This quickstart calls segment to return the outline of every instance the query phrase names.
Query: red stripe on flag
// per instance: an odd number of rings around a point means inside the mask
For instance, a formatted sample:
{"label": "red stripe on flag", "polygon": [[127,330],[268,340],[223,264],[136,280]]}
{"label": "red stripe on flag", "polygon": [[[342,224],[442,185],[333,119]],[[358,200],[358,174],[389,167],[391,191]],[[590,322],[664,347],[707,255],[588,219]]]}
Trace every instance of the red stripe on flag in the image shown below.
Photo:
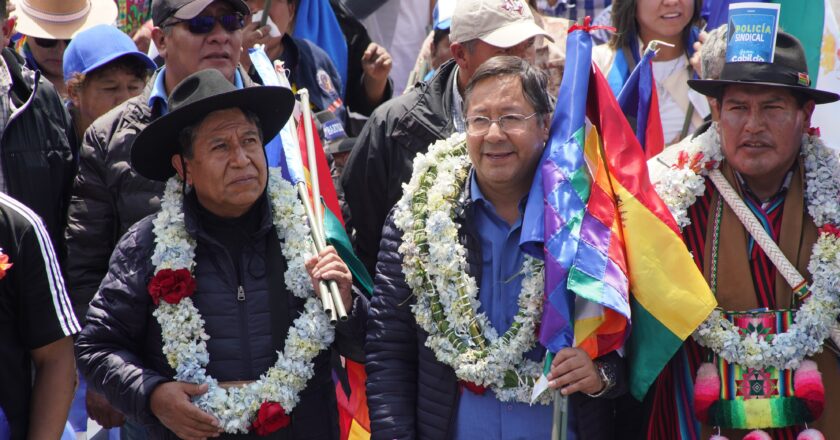
{"label": "red stripe on flag", "polygon": [[647,125],[645,128],[645,148],[646,158],[651,158],[663,151],[665,143],[662,125],[658,103],[658,93],[655,84],[652,87],[652,94],[648,114]]}
{"label": "red stripe on flag", "polygon": [[[344,226],[344,221],[339,204],[336,190],[333,183],[330,172],[330,168],[313,119],[312,124],[312,129],[318,176],[319,189],[322,197],[327,207]],[[307,184],[310,190],[311,196],[311,175],[308,164],[308,157],[306,145],[306,140],[302,116],[298,121],[297,128],[303,167],[306,174]]]}
{"label": "red stripe on flag", "polygon": [[612,176],[616,180],[644,206],[677,235],[681,236],[675,221],[664,203],[658,196],[649,179],[645,156],[634,133],[624,118],[607,82],[597,66],[593,62],[591,73],[589,94],[587,104],[587,116],[597,128],[602,137],[605,154]]}

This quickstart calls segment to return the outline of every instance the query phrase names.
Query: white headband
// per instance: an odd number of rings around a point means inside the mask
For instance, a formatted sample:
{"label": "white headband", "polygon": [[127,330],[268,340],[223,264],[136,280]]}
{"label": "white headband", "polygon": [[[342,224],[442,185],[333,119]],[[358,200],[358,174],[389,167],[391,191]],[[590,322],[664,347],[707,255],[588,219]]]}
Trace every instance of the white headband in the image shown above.
{"label": "white headband", "polygon": [[41,20],[54,23],[65,23],[78,20],[86,16],[89,12],[91,8],[91,4],[90,0],[87,0],[84,8],[77,12],[69,14],[53,14],[41,11],[32,7],[26,0],[22,0],[19,4],[23,12],[32,17]]}

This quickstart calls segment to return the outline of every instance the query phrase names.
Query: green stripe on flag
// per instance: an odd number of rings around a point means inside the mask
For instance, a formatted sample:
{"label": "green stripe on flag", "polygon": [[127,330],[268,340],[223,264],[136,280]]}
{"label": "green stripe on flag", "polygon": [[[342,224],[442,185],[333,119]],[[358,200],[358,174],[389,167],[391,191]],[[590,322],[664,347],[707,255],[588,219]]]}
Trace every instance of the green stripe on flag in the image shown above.
{"label": "green stripe on flag", "polygon": [[800,40],[805,51],[812,88],[816,85],[818,77],[822,44],[825,22],[825,2],[821,0],[773,0],[772,3],[781,4],[779,22],[779,26],[781,30],[793,35]]}
{"label": "green stripe on flag", "polygon": [[635,300],[631,296],[631,314],[633,318],[631,335],[626,345],[630,376],[630,392],[637,400],[642,401],[648,390],[666,364],[681,346],[682,341]]}
{"label": "green stripe on flag", "polygon": [[365,294],[369,297],[373,291],[373,282],[369,274],[362,263],[354,253],[350,240],[343,226],[330,209],[324,208],[324,222],[327,242],[334,247],[351,272],[357,285],[361,287]]}

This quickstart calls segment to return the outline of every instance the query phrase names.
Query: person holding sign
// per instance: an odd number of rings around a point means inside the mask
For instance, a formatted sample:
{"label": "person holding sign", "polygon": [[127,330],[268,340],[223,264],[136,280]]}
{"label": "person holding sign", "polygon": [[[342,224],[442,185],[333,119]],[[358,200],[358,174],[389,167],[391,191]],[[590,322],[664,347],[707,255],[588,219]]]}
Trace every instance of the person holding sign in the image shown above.
{"label": "person holding sign", "polygon": [[840,100],[838,94],[811,88],[804,50],[797,38],[782,32],[761,38],[775,43],[768,52],[757,46],[759,25],[744,26],[733,13],[729,24],[728,57],[718,80],[689,80],[690,88],[715,99],[720,118],[709,130],[681,146],[678,163],[659,177],[656,189],[683,230],[684,239],[716,296],[720,309],[712,313],[660,375],[646,400],[651,414],[646,426],[648,439],[707,439],[711,438],[802,439],[840,438],[840,373],[838,369],[837,325],[840,290],[836,268],[840,261],[840,169],[836,153],[820,140],[819,131],[810,125],[815,105]]}

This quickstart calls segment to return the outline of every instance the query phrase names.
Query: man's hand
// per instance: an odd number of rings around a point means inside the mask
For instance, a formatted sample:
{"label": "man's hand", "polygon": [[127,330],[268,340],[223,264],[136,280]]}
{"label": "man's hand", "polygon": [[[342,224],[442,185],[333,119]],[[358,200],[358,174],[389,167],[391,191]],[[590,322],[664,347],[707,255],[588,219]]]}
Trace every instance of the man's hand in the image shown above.
{"label": "man's hand", "polygon": [[205,384],[201,385],[189,384],[181,382],[168,382],[157,386],[152,393],[150,401],[151,410],[161,423],[176,434],[179,438],[187,440],[197,440],[209,437],[218,437],[221,431],[218,420],[201,410],[191,403],[190,397],[206,393],[209,387]]}
{"label": "man's hand", "polygon": [[88,387],[85,398],[87,412],[90,418],[97,422],[103,428],[108,429],[121,426],[125,423],[125,416],[110,405],[104,395],[97,393]]}
{"label": "man's hand", "polygon": [[369,103],[374,104],[378,104],[382,101],[387,83],[389,74],[392,68],[392,59],[389,53],[382,47],[375,43],[371,42],[362,56],[363,82],[364,91]]}
{"label": "man's hand", "polygon": [[564,348],[557,353],[553,359],[550,373],[547,377],[551,388],[556,389],[560,388],[563,395],[570,395],[579,391],[588,394],[598,394],[605,386],[595,365],[586,352],[578,348]]}
{"label": "man's hand", "polygon": [[260,27],[258,22],[249,22],[242,30],[242,50],[240,54],[240,63],[246,71],[250,69],[251,62],[248,50],[250,48],[257,44],[261,44],[266,45],[271,38],[269,34],[271,28],[267,25]]}
{"label": "man's hand", "polygon": [[703,72],[701,72],[701,59],[702,47],[708,37],[708,33],[705,31],[701,31],[698,36],[698,41],[693,43],[694,54],[692,56],[689,61],[691,66],[695,72],[699,77],[703,78]]}
{"label": "man's hand", "polygon": [[333,246],[327,246],[320,254],[309,259],[304,263],[312,281],[315,292],[319,292],[318,282],[332,279],[337,282],[338,287],[345,309],[349,312],[352,306],[352,275],[347,266],[341,259]]}
{"label": "man's hand", "polygon": [[257,44],[267,44],[270,39],[270,27],[267,25],[260,27],[258,22],[250,22],[242,29],[242,44],[243,50],[247,52],[247,50]]}
{"label": "man's hand", "polygon": [[137,30],[132,37],[132,39],[140,52],[144,53],[148,53],[149,48],[151,43],[151,37],[153,26],[152,22],[153,21],[149,20]]}

